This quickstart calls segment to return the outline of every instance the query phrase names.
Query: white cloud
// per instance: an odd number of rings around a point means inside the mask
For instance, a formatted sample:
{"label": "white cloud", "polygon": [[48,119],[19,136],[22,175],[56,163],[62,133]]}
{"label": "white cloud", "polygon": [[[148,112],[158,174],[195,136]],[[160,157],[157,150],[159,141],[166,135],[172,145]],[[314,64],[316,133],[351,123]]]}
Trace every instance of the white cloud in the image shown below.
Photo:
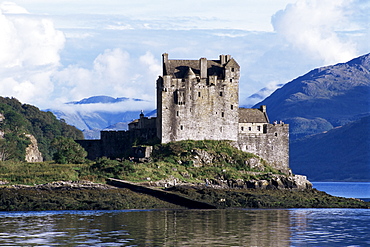
{"label": "white cloud", "polygon": [[[369,50],[368,4],[361,0],[339,1],[320,0],[298,0],[295,4],[291,4],[274,16],[273,23],[276,32],[272,32],[270,18],[273,13],[296,0],[249,0],[233,2],[223,2],[187,0],[183,1],[181,7],[174,1],[162,1],[158,4],[148,0],[130,1],[100,0],[82,1],[60,0],[13,0],[24,7],[8,2],[1,2],[0,13],[0,95],[17,97],[21,102],[34,104],[41,108],[49,108],[54,105],[97,95],[106,95],[114,97],[125,97],[146,99],[154,109],[155,81],[161,73],[160,54],[167,51],[172,59],[197,59],[204,57],[215,59],[221,54],[231,54],[239,63],[242,69],[240,88],[241,93],[240,104],[245,104],[247,97],[272,81],[284,83],[304,73],[313,68],[350,59],[358,55],[356,49],[363,54]],[[136,107],[136,101],[123,107]],[[264,30],[262,32],[246,30]]]}
{"label": "white cloud", "polygon": [[45,18],[35,18],[21,7],[9,2],[4,2],[0,4],[0,92],[1,96],[15,97],[22,101],[37,104],[48,98],[50,93],[53,89],[53,85],[50,80],[50,75],[56,70],[59,65],[60,57],[59,53],[64,48],[65,38],[63,33],[55,29],[52,21]]}
{"label": "white cloud", "polygon": [[348,6],[354,1],[348,0],[299,0],[294,4],[289,4],[285,9],[278,12],[273,16],[272,21],[275,31],[281,35],[291,44],[296,48],[317,59],[321,59],[327,64],[342,62],[348,61],[357,55],[355,44],[347,40],[340,39],[336,32],[346,30],[351,27],[348,18]]}
{"label": "white cloud", "polygon": [[[103,53],[98,55],[93,62],[91,69],[80,67],[76,65],[71,65],[55,74],[53,78],[60,90],[56,95],[57,101],[61,103],[80,99],[96,95],[108,95],[114,97],[122,97],[146,99],[152,100],[150,110],[154,107],[153,103],[154,99],[154,79],[150,78],[154,73],[158,72],[159,65],[157,65],[153,55],[149,52],[139,58],[140,62],[135,58],[131,58],[129,54],[121,49],[117,48],[115,49],[106,49]],[[129,103],[136,104],[138,102],[128,102],[126,106],[130,105]],[[114,110],[107,107],[106,110]]]}
{"label": "white cloud", "polygon": [[154,110],[153,102],[147,101],[136,101],[131,99],[126,101],[117,103],[106,103],[84,104],[76,104],[78,105],[70,104],[65,104],[59,105],[57,109],[67,114],[73,114],[78,113],[83,115],[98,111],[107,112],[120,112],[129,110],[132,111],[136,111],[140,112],[142,110]]}

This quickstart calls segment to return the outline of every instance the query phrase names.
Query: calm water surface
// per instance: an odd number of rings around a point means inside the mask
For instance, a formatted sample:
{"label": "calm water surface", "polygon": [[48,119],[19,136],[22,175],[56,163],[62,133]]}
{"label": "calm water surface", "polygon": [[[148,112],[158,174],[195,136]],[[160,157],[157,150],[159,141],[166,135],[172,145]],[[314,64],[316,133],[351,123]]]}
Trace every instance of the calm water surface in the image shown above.
{"label": "calm water surface", "polygon": [[370,201],[370,182],[313,182],[313,187],[319,190],[327,192],[329,194],[336,196],[351,198],[357,198],[362,199],[366,201]]}
{"label": "calm water surface", "polygon": [[0,212],[0,246],[370,246],[370,210],[364,209],[318,209],[240,210],[157,210],[93,211],[56,211],[34,212]]}

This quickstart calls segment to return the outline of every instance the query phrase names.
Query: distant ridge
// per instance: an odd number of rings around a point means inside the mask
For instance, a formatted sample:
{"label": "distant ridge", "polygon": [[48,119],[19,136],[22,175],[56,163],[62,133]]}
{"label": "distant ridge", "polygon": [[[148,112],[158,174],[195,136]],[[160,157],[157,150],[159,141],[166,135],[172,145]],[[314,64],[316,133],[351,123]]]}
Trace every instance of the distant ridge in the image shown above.
{"label": "distant ridge", "polygon": [[138,101],[144,101],[141,99],[130,98],[124,97],[115,98],[108,96],[92,96],[92,97],[81,99],[83,100],[78,101],[74,101],[66,103],[67,104],[87,104],[106,103],[115,103],[124,102],[129,100]]}
{"label": "distant ridge", "polygon": [[370,181],[370,115],[341,127],[338,127],[327,132],[304,138],[296,141],[291,144],[291,155],[290,166],[295,173],[307,175],[311,181]]}
{"label": "distant ridge", "polygon": [[286,84],[281,88],[277,90],[264,100],[254,106],[267,105],[267,110],[271,120],[283,120],[291,125],[291,138],[294,139],[308,135],[322,132],[358,119],[370,112],[370,54],[366,54],[347,62],[315,69],[302,76],[297,78]]}

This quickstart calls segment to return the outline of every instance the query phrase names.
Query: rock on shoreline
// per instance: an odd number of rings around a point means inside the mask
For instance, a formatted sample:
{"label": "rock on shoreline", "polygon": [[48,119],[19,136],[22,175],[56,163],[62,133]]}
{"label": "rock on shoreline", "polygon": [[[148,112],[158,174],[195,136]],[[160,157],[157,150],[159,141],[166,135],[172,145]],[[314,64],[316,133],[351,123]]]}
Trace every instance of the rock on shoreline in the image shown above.
{"label": "rock on shoreline", "polygon": [[204,183],[200,184],[192,184],[180,182],[176,178],[164,180],[153,182],[146,182],[140,184],[152,187],[162,187],[167,188],[178,185],[187,185],[201,187],[205,187],[217,189],[284,189],[301,190],[312,189],[312,183],[308,180],[306,176],[298,175],[291,175],[291,176],[272,174],[268,174],[268,178],[264,179],[257,180],[251,179],[253,180],[233,179],[228,180],[222,179],[206,179]]}

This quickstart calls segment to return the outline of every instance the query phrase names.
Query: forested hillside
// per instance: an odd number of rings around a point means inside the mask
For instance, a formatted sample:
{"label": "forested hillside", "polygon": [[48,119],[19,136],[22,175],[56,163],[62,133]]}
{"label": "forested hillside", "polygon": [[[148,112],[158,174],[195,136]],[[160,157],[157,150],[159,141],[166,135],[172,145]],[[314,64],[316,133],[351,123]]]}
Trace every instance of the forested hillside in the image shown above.
{"label": "forested hillside", "polygon": [[1,116],[0,127],[2,137],[0,140],[0,150],[1,160],[12,159],[24,160],[25,152],[25,148],[30,144],[30,140],[24,134],[32,134],[37,140],[39,149],[41,152],[45,160],[52,160],[52,155],[50,145],[54,138],[61,136],[76,139],[83,139],[83,135],[81,131],[74,127],[67,124],[62,120],[58,120],[51,112],[45,112],[41,111],[35,106],[20,103],[17,99],[0,97],[0,112]]}

